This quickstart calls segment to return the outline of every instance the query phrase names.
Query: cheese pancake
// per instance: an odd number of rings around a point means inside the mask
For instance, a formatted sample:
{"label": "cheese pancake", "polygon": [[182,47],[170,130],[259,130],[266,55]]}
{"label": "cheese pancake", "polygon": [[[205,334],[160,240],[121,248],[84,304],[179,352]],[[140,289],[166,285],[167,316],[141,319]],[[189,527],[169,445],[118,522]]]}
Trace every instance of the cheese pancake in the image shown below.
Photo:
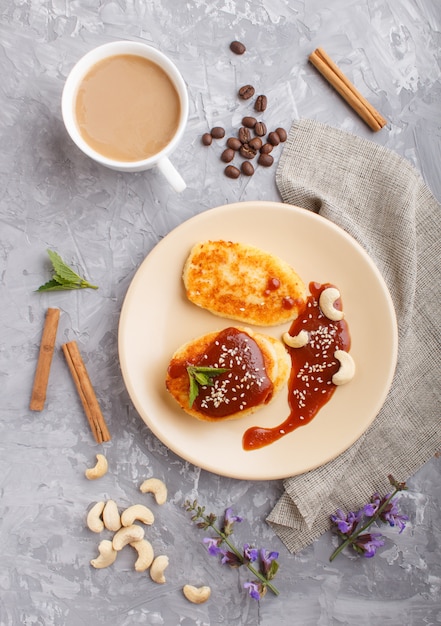
{"label": "cheese pancake", "polygon": [[183,279],[187,297],[194,304],[219,316],[258,326],[273,326],[288,322],[296,318],[305,305],[307,294],[306,288],[302,280],[290,265],[278,257],[251,245],[223,240],[198,242],[190,252],[183,269]]}
{"label": "cheese pancake", "polygon": [[[202,421],[216,422],[244,417],[266,405],[273,399],[288,380],[291,366],[287,350],[279,340],[241,327],[229,327],[222,330],[209,333],[186,343],[175,352],[170,361],[166,376],[166,388],[185,412]],[[198,372],[207,377],[193,383],[192,391],[191,376]],[[195,385],[197,390],[194,397]]]}

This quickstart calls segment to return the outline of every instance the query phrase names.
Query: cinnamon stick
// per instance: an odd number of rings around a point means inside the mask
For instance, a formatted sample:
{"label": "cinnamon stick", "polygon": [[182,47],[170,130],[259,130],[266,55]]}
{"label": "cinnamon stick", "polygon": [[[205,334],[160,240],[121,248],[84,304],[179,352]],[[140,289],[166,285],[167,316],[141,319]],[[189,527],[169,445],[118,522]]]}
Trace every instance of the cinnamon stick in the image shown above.
{"label": "cinnamon stick", "polygon": [[331,85],[345,100],[372,130],[376,132],[385,126],[387,121],[360,93],[352,83],[322,48],[317,48],[309,57],[310,61],[323,76]]}
{"label": "cinnamon stick", "polygon": [[64,354],[88,421],[94,437],[97,443],[102,443],[111,439],[105,420],[103,416],[91,382],[86,368],[75,340],[62,345],[62,349]]}
{"label": "cinnamon stick", "polygon": [[60,310],[55,308],[48,308],[46,314],[35,375],[32,390],[30,404],[30,410],[37,411],[42,411],[45,403],[48,383],[57,332]]}

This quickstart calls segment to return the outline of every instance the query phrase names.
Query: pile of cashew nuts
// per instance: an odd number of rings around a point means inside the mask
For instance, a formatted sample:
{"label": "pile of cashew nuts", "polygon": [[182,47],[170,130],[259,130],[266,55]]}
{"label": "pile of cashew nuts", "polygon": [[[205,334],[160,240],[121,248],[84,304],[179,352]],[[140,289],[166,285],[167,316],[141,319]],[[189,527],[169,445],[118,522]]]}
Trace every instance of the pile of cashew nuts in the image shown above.
{"label": "pile of cashew nuts", "polygon": [[[141,522],[145,525],[152,525],[154,521],[154,514],[148,507],[142,504],[131,505],[120,513],[116,502],[112,499],[105,501],[100,501],[93,505],[87,514],[86,521],[87,526],[93,533],[101,533],[105,529],[114,532],[112,540],[104,539],[99,543],[98,548],[99,555],[90,561],[91,565],[97,569],[107,568],[114,563],[119,552],[128,545],[135,549],[137,557],[134,567],[137,572],[143,572],[149,569],[150,577],[155,583],[162,584],[166,582],[165,571],[169,564],[169,558],[165,555],[155,556],[152,544],[145,537],[144,527],[134,522]],[[140,487],[141,494],[152,493],[158,505],[164,504],[167,499],[167,488],[164,482],[157,478],[150,478],[143,481]],[[198,604],[207,601],[212,591],[208,586],[196,587],[187,584],[183,588],[183,594],[191,602]],[[86,470],[85,475],[90,481],[100,478],[108,472],[108,462],[104,455],[96,454],[97,461],[95,466]]]}

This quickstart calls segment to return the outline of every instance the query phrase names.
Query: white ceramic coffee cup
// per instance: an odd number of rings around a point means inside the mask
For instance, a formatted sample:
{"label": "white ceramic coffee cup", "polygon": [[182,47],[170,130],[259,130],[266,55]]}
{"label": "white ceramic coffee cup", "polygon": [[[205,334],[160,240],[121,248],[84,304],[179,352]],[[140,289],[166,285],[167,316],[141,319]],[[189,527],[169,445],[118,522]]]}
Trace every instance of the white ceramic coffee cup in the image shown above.
{"label": "white ceramic coffee cup", "polygon": [[[72,69],[66,80],[62,95],[62,115],[65,126],[71,138],[82,152],[97,162],[111,169],[124,172],[138,172],[157,167],[176,191],[181,192],[186,186],[185,182],[170,161],[168,157],[176,148],[184,132],[188,115],[188,92],[184,81],[180,73],[172,61],[160,51],[144,43],[127,41],[117,41],[105,44],[93,49],[80,59]],[[159,152],[143,160],[131,161],[120,161],[108,158],[93,149],[82,137],[75,117],[75,105],[79,86],[84,77],[95,64],[102,60],[115,55],[136,55],[146,58],[160,66],[167,74],[174,84],[180,99],[180,118],[177,130],[170,142]]]}

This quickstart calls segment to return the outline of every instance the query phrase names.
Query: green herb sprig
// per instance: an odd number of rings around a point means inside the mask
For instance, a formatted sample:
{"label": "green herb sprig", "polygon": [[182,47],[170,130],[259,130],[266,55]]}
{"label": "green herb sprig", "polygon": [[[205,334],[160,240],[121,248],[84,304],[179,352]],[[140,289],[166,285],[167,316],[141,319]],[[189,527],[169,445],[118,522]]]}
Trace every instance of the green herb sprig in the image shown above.
{"label": "green herb sprig", "polygon": [[330,516],[331,521],[337,534],[343,541],[334,551],[330,558],[330,562],[349,545],[358,553],[368,558],[375,556],[377,549],[383,546],[385,541],[380,532],[366,532],[374,522],[381,523],[387,523],[398,528],[400,533],[404,530],[409,517],[400,512],[395,496],[402,491],[407,490],[406,483],[398,481],[390,474],[388,480],[394,488],[393,492],[381,497],[378,492],[372,495],[368,504],[358,511],[346,513],[338,508],[336,513]]}
{"label": "green herb sprig", "polygon": [[244,545],[242,550],[238,549],[233,543],[230,537],[233,532],[233,526],[237,523],[242,522],[243,518],[234,514],[232,508],[228,507],[225,511],[223,521],[220,526],[216,525],[218,517],[212,513],[206,514],[204,506],[200,506],[197,501],[186,500],[183,507],[192,514],[191,520],[199,529],[212,531],[215,535],[214,537],[205,537],[203,541],[210,555],[219,557],[222,565],[228,565],[234,569],[244,565],[254,576],[257,580],[244,582],[243,586],[248,592],[251,598],[259,600],[265,596],[268,589],[278,597],[279,591],[272,582],[279,568],[278,560],[279,552],[254,548],[248,543]]}
{"label": "green herb sprig", "polygon": [[72,290],[85,288],[98,289],[98,287],[90,283],[79,275],[65,263],[59,254],[52,250],[48,249],[47,251],[53,267],[54,272],[51,280],[40,286],[36,291],[38,292],[49,291]]}
{"label": "green herb sprig", "polygon": [[219,368],[203,366],[191,366],[186,367],[190,382],[189,399],[189,404],[190,408],[199,394],[199,386],[212,386],[214,383],[213,378],[228,371],[228,368]]}

